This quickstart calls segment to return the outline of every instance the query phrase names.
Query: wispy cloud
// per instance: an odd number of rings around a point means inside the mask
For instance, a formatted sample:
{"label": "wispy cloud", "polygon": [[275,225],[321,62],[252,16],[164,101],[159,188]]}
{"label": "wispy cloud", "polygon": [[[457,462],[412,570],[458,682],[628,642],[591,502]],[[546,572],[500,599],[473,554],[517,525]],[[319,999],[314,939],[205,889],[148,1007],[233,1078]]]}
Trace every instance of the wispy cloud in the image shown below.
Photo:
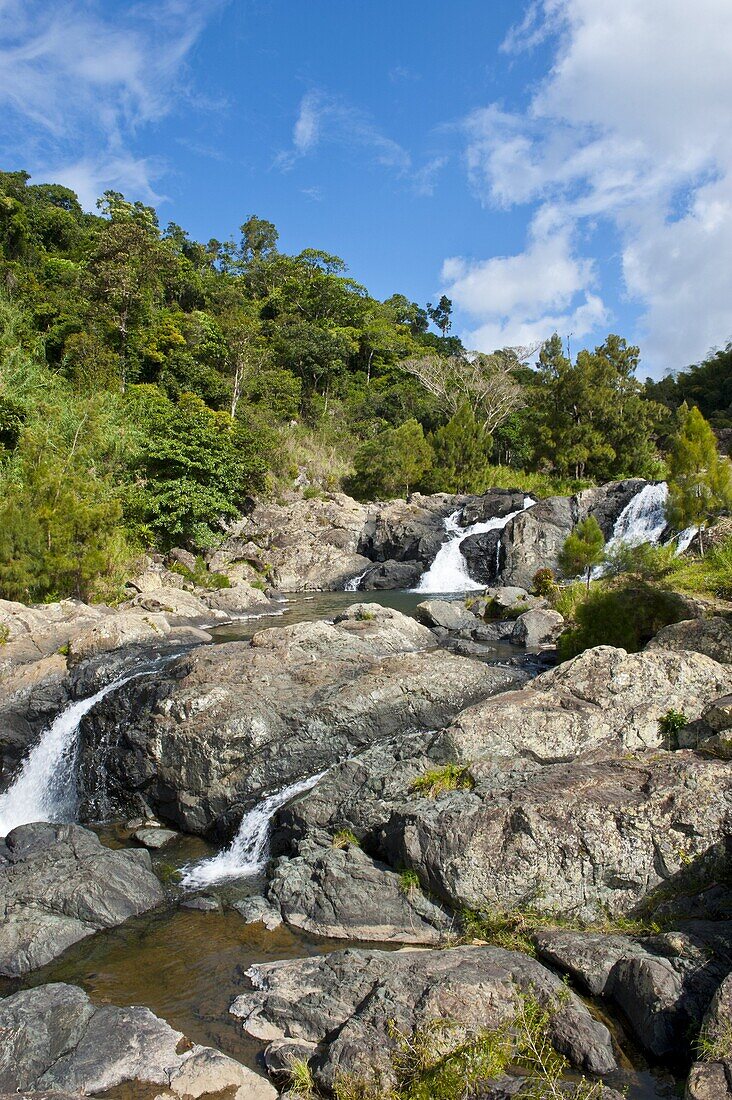
{"label": "wispy cloud", "polygon": [[159,199],[153,184],[161,173],[161,163],[134,154],[134,141],[141,128],[160,122],[185,95],[185,62],[204,25],[221,0],[163,0],[155,5],[138,3],[118,4],[111,15],[108,6],[88,0],[70,0],[52,5],[42,0],[0,0],[0,135],[23,165],[79,181],[88,204],[91,188],[100,184],[134,188],[136,198]]}
{"label": "wispy cloud", "polygon": [[278,153],[274,164],[284,171],[290,171],[301,158],[314,154],[320,147],[336,145],[365,153],[371,162],[389,170],[412,187],[416,194],[429,196],[433,193],[437,175],[447,162],[446,157],[435,157],[420,167],[416,167],[411,154],[401,145],[383,132],[368,113],[320,89],[312,89],[302,97],[293,129],[291,147]]}

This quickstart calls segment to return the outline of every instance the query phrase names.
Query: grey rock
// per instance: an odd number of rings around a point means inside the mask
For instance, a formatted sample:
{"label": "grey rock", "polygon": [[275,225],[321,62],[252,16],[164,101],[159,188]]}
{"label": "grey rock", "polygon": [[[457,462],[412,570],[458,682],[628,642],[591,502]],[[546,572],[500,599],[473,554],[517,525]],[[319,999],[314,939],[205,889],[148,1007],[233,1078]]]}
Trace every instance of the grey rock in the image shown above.
{"label": "grey rock", "polygon": [[445,538],[444,520],[464,502],[464,498],[440,494],[422,497],[416,494],[409,503],[399,500],[371,505],[359,541],[359,552],[375,562],[398,561],[417,561],[425,565],[431,563]]}
{"label": "grey rock", "polygon": [[207,895],[195,895],[197,896],[185,897],[180,903],[181,908],[205,912],[216,912],[221,910],[222,906],[218,898]]}
{"label": "grey rock", "polygon": [[692,651],[703,654],[723,664],[732,664],[732,627],[723,617],[717,616],[707,619],[696,618],[684,620],[662,628],[658,633],[646,646],[646,650]]}
{"label": "grey rock", "polygon": [[[0,673],[0,776],[5,779],[9,778],[27,752],[36,742],[41,732],[68,700],[70,687],[66,658],[61,653],[20,664],[13,664]],[[5,647],[0,646],[0,659]]]}
{"label": "grey rock", "polygon": [[518,489],[492,489],[482,495],[470,498],[465,504],[461,512],[460,521],[464,527],[496,518],[504,518],[510,514],[523,508],[526,494]]}
{"label": "grey rock", "polygon": [[262,896],[251,896],[234,903],[233,907],[242,917],[247,924],[256,923],[261,923],[270,931],[280,926],[284,922],[278,909]]}
{"label": "grey rock", "polygon": [[709,1048],[705,1060],[697,1062],[691,1069],[686,1087],[685,1100],[723,1100],[727,1097],[732,1097],[732,1050],[729,1039],[732,1016],[732,973],[724,979],[715,993],[702,1024],[701,1031]]}
{"label": "grey rock", "polygon": [[0,975],[18,976],[43,965],[62,953],[70,945],[102,929],[111,928],[164,902],[163,890],[152,870],[149,854],[143,850],[112,850],[103,847],[95,834],[75,825],[55,825],[40,823],[21,826],[9,833],[0,849],[0,909],[3,919],[0,929]]}
{"label": "grey rock", "polygon": [[170,550],[167,555],[169,562],[180,565],[192,572],[196,572],[197,564],[196,556],[185,549],[176,547]]}
{"label": "grey rock", "polygon": [[368,591],[407,589],[416,586],[426,567],[421,563],[410,561],[388,561],[373,566],[365,572],[359,585],[359,590]]}
{"label": "grey rock", "polygon": [[561,633],[564,627],[565,621],[562,615],[552,610],[536,609],[522,613],[517,619],[511,637],[513,644],[520,645],[526,648],[534,648],[545,645],[552,645]]}
{"label": "grey rock", "polygon": [[269,1082],[217,1050],[193,1044],[146,1008],[94,1005],[80,988],[63,984],[52,984],[21,991],[0,1002],[0,1089],[5,1092],[49,1091],[88,1096],[120,1086],[164,1086],[166,1096],[193,1097],[230,1090],[237,1100],[274,1100],[278,1092]]}
{"label": "grey rock", "polygon": [[175,831],[158,827],[144,827],[136,830],[134,834],[134,839],[146,848],[153,850],[159,850],[178,838],[179,834]]}
{"label": "grey rock", "polygon": [[706,706],[702,714],[702,721],[716,733],[726,732],[732,728],[732,694],[728,694],[713,701]]}
{"label": "grey rock", "polygon": [[469,576],[478,583],[488,585],[495,582],[500,574],[503,562],[501,547],[501,529],[496,529],[479,534],[470,535],[460,543],[460,552],[465,560]]}
{"label": "grey rock", "polygon": [[502,641],[510,639],[513,633],[515,624],[515,620],[499,620],[494,622],[482,623],[472,631],[472,635],[475,640],[488,643]]}
{"label": "grey rock", "polygon": [[616,1067],[610,1036],[605,1026],[594,1020],[579,999],[534,958],[493,947],[464,947],[444,950],[391,952],[347,950],[320,957],[253,966],[248,972],[255,989],[235,999],[230,1011],[242,1020],[245,1032],[257,1038],[276,1041],[284,1037],[320,1044],[318,1056],[312,1065],[317,1083],[331,1088],[338,1072],[382,1072],[385,1085],[391,1084],[391,1058],[396,1043],[389,1033],[388,1021],[409,1035],[418,1025],[439,1017],[455,1021],[457,1042],[472,1031],[499,1026],[515,1014],[520,992],[531,993],[542,1003],[557,1008],[551,1024],[551,1040],[576,1066],[601,1075]]}
{"label": "grey rock", "polygon": [[275,866],[268,889],[268,897],[280,911],[287,924],[324,937],[377,942],[391,942],[424,945],[438,944],[453,927],[453,922],[443,910],[428,899],[417,886],[404,889],[400,876],[391,869],[372,859],[357,846],[319,848],[305,843],[296,857],[282,860]]}
{"label": "grey rock", "polygon": [[436,600],[427,600],[416,606],[415,614],[418,621],[430,627],[441,627],[448,631],[458,631],[471,632],[480,625],[479,621],[473,613],[466,608],[462,602],[458,601]]}
{"label": "grey rock", "polygon": [[[432,633],[409,617],[373,604],[356,604],[331,622],[312,622],[260,631],[249,644],[237,642],[197,649],[166,666],[158,676],[131,681],[101,702],[82,722],[79,751],[82,810],[91,817],[124,816],[142,810],[189,832],[207,832],[215,825],[229,835],[243,813],[262,797],[308,775],[316,774],[344,755],[349,755],[374,741],[412,728],[444,726],[464,706],[515,683],[520,675],[424,648],[436,644]],[[96,803],[96,777],[101,766],[106,776],[105,806]]]}
{"label": "grey rock", "polygon": [[560,552],[565,541],[578,519],[577,503],[571,498],[551,497],[540,501],[533,507],[521,513],[507,524],[501,535],[501,556],[503,563],[501,578],[505,585],[530,588],[537,569],[548,567],[556,570]]}

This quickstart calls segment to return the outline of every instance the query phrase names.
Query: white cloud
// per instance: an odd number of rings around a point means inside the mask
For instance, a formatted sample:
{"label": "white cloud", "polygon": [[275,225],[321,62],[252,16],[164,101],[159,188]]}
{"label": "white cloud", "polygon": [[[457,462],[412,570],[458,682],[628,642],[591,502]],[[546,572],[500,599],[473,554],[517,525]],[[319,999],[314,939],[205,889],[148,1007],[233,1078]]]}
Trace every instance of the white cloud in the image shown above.
{"label": "white cloud", "polygon": [[525,112],[515,115],[495,105],[473,112],[465,122],[468,166],[472,184],[484,202],[504,208],[519,203],[548,204],[576,226],[584,219],[606,218],[620,236],[622,269],[627,293],[642,305],[644,360],[656,370],[682,366],[704,355],[708,347],[732,335],[732,266],[724,261],[732,244],[732,6],[728,0],[613,0],[543,0],[530,6],[525,21],[510,34],[503,47],[513,53],[553,34],[556,47],[552,68],[533,96]]}
{"label": "white cloud", "polygon": [[163,0],[155,5],[116,5],[113,17],[105,16],[104,6],[89,0],[67,0],[54,6],[39,0],[0,0],[0,134],[12,149],[18,167],[29,167],[34,174],[79,180],[87,206],[94,181],[129,189],[135,198],[159,198],[151,185],[161,166],[135,155],[131,150],[138,128],[158,122],[186,95],[184,61],[219,0]]}

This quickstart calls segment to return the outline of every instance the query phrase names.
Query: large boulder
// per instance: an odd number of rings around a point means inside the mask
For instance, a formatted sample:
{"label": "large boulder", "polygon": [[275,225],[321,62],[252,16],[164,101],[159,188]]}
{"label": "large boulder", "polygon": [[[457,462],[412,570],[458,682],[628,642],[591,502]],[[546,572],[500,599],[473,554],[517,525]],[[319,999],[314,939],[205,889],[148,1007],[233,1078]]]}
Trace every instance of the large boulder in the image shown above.
{"label": "large boulder", "polygon": [[418,621],[432,628],[437,627],[450,632],[464,632],[469,636],[480,624],[480,620],[461,602],[453,600],[433,600],[424,601],[418,605],[415,611],[415,615]]}
{"label": "large boulder", "polygon": [[409,502],[395,500],[370,506],[359,543],[359,552],[376,562],[397,561],[417,561],[425,565],[431,563],[445,538],[445,518],[459,508],[466,498],[440,494],[425,496],[415,494]]}
{"label": "large boulder", "polygon": [[275,1100],[278,1091],[264,1078],[215,1049],[194,1044],[146,1008],[93,1004],[79,987],[55,982],[15,993],[0,1002],[0,1092],[5,1093],[41,1093],[91,1096],[122,1086],[133,1095],[144,1095],[152,1088],[160,1098],[190,1098],[213,1094],[230,1096],[235,1100]]}
{"label": "large boulder", "polygon": [[721,663],[732,664],[732,625],[719,615],[708,619],[697,618],[685,620],[663,627],[647,645],[646,649],[651,651],[658,650],[689,651],[701,653]]}
{"label": "large boulder", "polygon": [[63,706],[67,700],[70,689],[66,657],[60,653],[50,656],[0,672],[0,775],[4,778],[10,775],[43,728]]}
{"label": "large boulder", "polygon": [[372,566],[363,573],[358,586],[359,590],[368,591],[406,589],[415,587],[426,568],[422,563],[415,561],[387,561]]}
{"label": "large boulder", "polygon": [[495,582],[500,575],[503,563],[503,559],[501,547],[502,530],[497,528],[486,532],[470,535],[463,539],[460,545],[460,552],[465,560],[468,573],[473,580],[480,584],[489,585]]}
{"label": "large boulder", "polygon": [[578,1068],[600,1074],[612,1071],[616,1065],[610,1036],[605,1026],[592,1018],[583,1004],[555,975],[529,956],[493,947],[465,947],[436,951],[408,951],[394,952],[347,950],[324,956],[254,966],[247,972],[255,989],[236,998],[230,1011],[242,1020],[245,1032],[259,1039],[279,1041],[286,1037],[319,1045],[310,1063],[317,1083],[331,1089],[340,1073],[373,1080],[380,1075],[382,1088],[394,1084],[392,1058],[397,1047],[396,1030],[406,1036],[437,1019],[452,1021],[455,1045],[476,1032],[504,1025],[516,1015],[522,994],[531,995],[553,1011],[549,1032],[550,1041]]}
{"label": "large boulder", "polygon": [[481,496],[469,498],[462,508],[460,519],[460,524],[464,527],[498,518],[504,518],[513,513],[519,511],[525,506],[526,494],[518,489],[491,489]]}
{"label": "large boulder", "polygon": [[515,759],[483,759],[470,764],[474,789],[456,790],[437,799],[417,798],[395,804],[389,821],[380,831],[373,846],[390,865],[413,868],[426,889],[453,908],[520,910],[530,908],[551,915],[568,915],[586,921],[635,912],[663,888],[667,893],[683,887],[695,868],[701,869],[726,838],[732,807],[732,778],[727,762],[683,751],[608,758],[597,752],[579,761],[539,767],[526,760],[521,766]]}
{"label": "large boulder", "polygon": [[468,704],[513,684],[521,677],[515,670],[494,668],[425,648],[435,644],[432,633],[409,617],[374,604],[357,604],[332,622],[305,622],[255,633],[250,644],[238,642],[200,648],[168,664],[156,677],[133,680],[102,701],[82,722],[79,753],[83,809],[92,817],[99,817],[98,776],[103,773],[106,783],[102,800],[106,814],[156,816],[188,831],[205,833],[215,825],[230,835],[244,811],[265,795],[322,770],[336,760],[382,738],[413,728],[443,726]]}
{"label": "large boulder", "polygon": [[111,928],[164,902],[163,890],[153,871],[149,854],[143,850],[113,850],[103,847],[95,834],[78,826],[39,823],[21,826],[9,833],[0,847],[0,909],[3,919],[0,929],[0,975],[17,976],[44,965],[74,943],[102,929]]}
{"label": "large boulder", "polygon": [[511,637],[512,643],[527,648],[535,648],[546,645],[552,645],[563,631],[565,621],[562,615],[552,609],[535,609],[523,613],[517,617]]}

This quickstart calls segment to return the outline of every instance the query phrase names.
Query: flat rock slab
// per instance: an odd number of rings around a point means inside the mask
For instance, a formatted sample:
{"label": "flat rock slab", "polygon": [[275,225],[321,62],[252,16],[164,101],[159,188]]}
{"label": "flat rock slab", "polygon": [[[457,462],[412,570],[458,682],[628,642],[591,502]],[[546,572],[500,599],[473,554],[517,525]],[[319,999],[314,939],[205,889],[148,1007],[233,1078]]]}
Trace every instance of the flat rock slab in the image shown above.
{"label": "flat rock slab", "polygon": [[17,976],[44,965],[74,943],[102,929],[116,926],[163,903],[164,892],[152,869],[149,853],[143,850],[113,850],[103,847],[95,834],[78,826],[39,823],[17,827],[0,846],[0,975]]}
{"label": "flat rock slab", "polygon": [[523,954],[493,947],[463,947],[437,951],[405,950],[397,952],[347,950],[324,956],[254,966],[247,972],[255,989],[236,998],[230,1011],[242,1019],[245,1033],[267,1040],[293,1039],[320,1044],[313,1068],[317,1082],[330,1088],[339,1073],[381,1072],[389,1084],[394,1046],[389,1021],[405,1034],[434,1018],[448,1019],[467,1031],[496,1027],[513,1018],[522,993],[531,994],[544,1004],[556,1008],[550,1029],[552,1042],[577,1067],[599,1075],[616,1068],[610,1035],[604,1025],[593,1019],[583,1004],[560,980],[537,961]]}
{"label": "flat rock slab", "polygon": [[0,1091],[64,1093],[87,1096],[122,1085],[162,1085],[162,1097],[196,1097],[212,1093],[225,1093],[239,1100],[274,1100],[278,1091],[266,1080],[217,1050],[193,1044],[146,1008],[93,1004],[77,986],[56,983],[25,990],[0,1001]]}
{"label": "flat rock slab", "polygon": [[146,848],[153,850],[159,850],[166,846],[180,836],[178,832],[164,828],[152,827],[144,827],[137,829],[133,835],[135,840]]}

